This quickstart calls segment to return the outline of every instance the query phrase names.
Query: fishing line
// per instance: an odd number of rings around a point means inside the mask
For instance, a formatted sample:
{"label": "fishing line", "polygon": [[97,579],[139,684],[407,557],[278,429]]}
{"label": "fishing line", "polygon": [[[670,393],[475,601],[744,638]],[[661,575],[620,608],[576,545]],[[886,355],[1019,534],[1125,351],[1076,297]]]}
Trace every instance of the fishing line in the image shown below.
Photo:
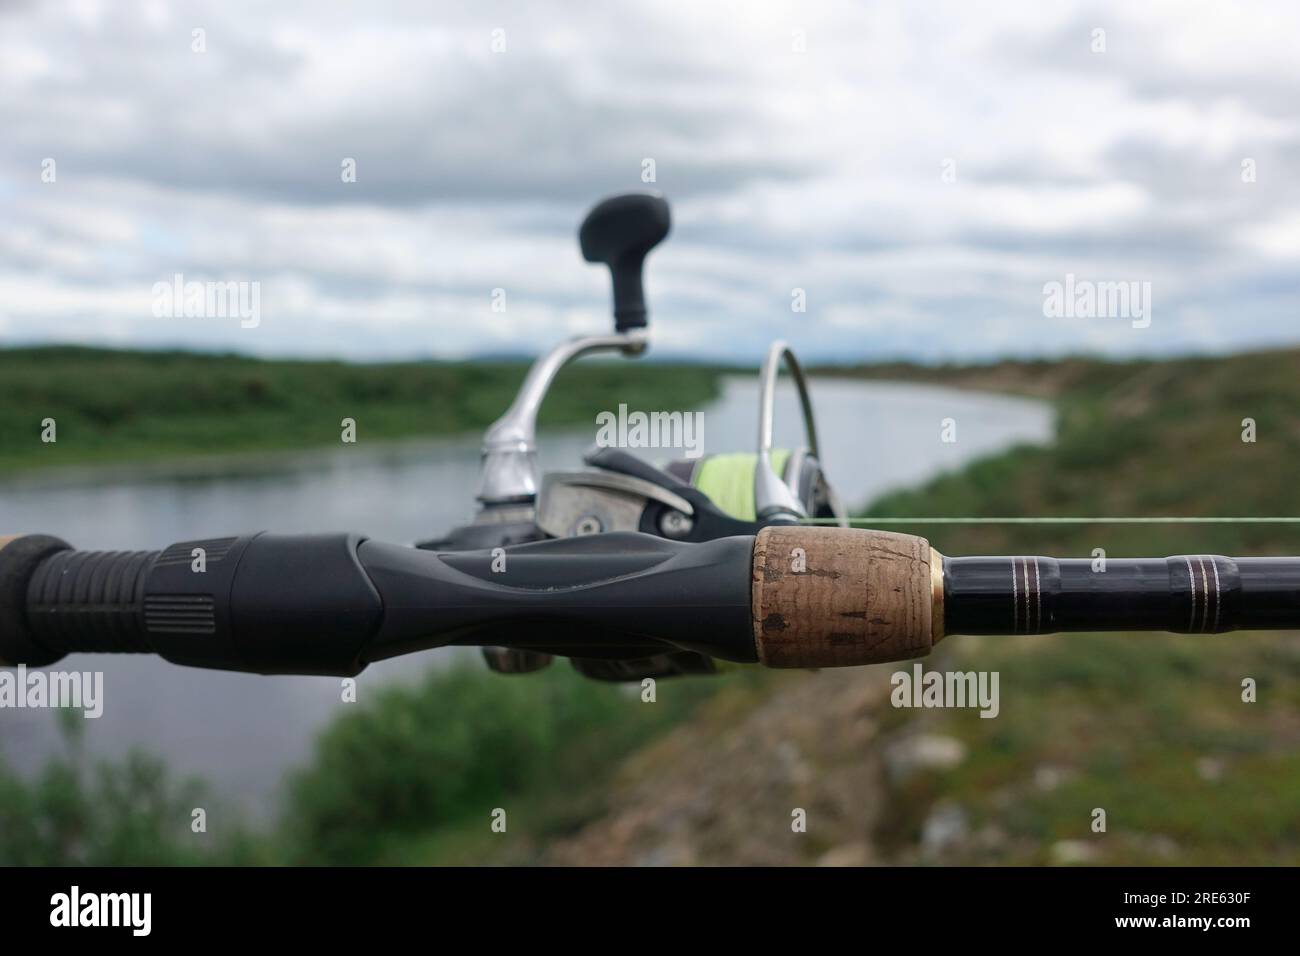
{"label": "fishing line", "polygon": [[[884,525],[939,524],[979,524],[984,525],[1007,524],[1091,524],[1095,523],[1136,524],[1300,524],[1300,517],[1175,516],[1134,517],[1130,516],[1112,517],[1101,516],[1095,517],[1063,516],[1029,517],[932,517],[899,517],[895,518],[873,517],[845,519],[849,525],[872,527]],[[839,518],[806,518],[799,520],[800,525],[836,525],[841,523]]]}

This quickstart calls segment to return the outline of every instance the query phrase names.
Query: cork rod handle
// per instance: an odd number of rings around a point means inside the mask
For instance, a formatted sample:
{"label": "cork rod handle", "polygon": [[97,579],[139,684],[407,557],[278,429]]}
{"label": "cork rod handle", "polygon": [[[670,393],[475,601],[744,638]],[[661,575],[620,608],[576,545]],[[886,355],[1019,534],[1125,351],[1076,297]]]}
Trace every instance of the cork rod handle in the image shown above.
{"label": "cork rod handle", "polygon": [[925,538],[879,531],[825,527],[771,526],[760,531],[755,540],[752,586],[753,633],[759,660],[769,667],[810,668],[858,665],[923,657],[943,635],[942,559]]}

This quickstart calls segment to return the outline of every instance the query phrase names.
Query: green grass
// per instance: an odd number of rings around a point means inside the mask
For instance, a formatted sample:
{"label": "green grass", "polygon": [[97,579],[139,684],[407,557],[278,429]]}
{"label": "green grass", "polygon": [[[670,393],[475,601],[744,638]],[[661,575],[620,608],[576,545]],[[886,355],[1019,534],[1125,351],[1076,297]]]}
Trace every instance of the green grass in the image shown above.
{"label": "green grass", "polygon": [[[175,779],[163,762],[137,751],[118,761],[93,760],[86,751],[81,714],[70,710],[60,713],[65,752],[48,763],[33,779],[23,779],[0,763],[0,866],[173,866],[206,864],[241,865],[267,861],[265,841],[242,825],[226,803],[215,799],[203,781]],[[197,807],[206,814],[201,823],[193,815]]]}
{"label": "green grass", "polygon": [[[356,420],[359,443],[481,431],[507,409],[528,367],[524,362],[416,362],[364,365],[318,361],[263,360],[242,356],[168,352],[114,351],[76,347],[0,349],[0,379],[5,397],[0,405],[0,473],[74,465],[146,461],[204,455],[338,446],[344,417]],[[543,409],[542,427],[594,423],[595,414],[625,401],[632,408],[673,410],[700,406],[717,396],[720,369],[714,367],[592,360],[566,368]],[[55,420],[57,442],[42,442],[43,420]]]}
{"label": "green grass", "polygon": [[[539,674],[504,678],[477,665],[430,673],[420,685],[388,687],[328,728],[319,740],[312,763],[291,778],[280,836],[281,851],[293,863],[388,863],[484,861],[485,855],[503,850],[519,855],[551,836],[569,832],[600,812],[602,786],[622,757],[689,714],[719,686],[706,678],[661,682],[655,702],[642,702],[639,685],[625,686],[589,681],[561,661]],[[497,839],[491,828],[492,812],[505,809],[507,833],[528,835],[526,841]]]}
{"label": "green grass", "polygon": [[[1294,637],[1259,636],[1194,641],[1169,635],[1075,635],[1038,638],[1032,647],[1017,646],[1027,640],[968,639],[948,649],[942,667],[991,670],[1000,673],[1002,709],[997,719],[985,720],[970,712],[936,712],[928,730],[963,739],[971,756],[953,772],[918,777],[896,792],[881,840],[897,848],[916,840],[929,809],[939,800],[955,800],[968,810],[973,830],[989,826],[1007,835],[994,853],[970,851],[951,862],[1046,863],[1057,840],[1081,840],[1091,843],[1104,864],[1293,864],[1300,859],[1300,751],[1300,695],[1300,646]],[[1261,686],[1258,703],[1241,701],[1241,677],[1254,676]],[[1090,813],[1098,806],[1107,810],[1107,833],[1092,834]],[[1046,769],[1058,782],[1045,786],[1039,774]]]}

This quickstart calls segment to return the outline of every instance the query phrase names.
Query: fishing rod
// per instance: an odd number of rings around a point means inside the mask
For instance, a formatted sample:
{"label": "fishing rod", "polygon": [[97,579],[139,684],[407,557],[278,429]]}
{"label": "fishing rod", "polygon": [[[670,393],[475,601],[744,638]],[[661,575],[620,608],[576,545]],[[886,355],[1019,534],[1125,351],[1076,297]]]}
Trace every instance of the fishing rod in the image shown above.
{"label": "fishing rod", "polygon": [[[1103,574],[1087,559],[1063,560],[1046,557],[944,557],[919,536],[859,529],[772,525],[757,532],[690,544],[643,533],[614,532],[485,550],[437,552],[376,542],[354,535],[255,535],[181,543],[159,552],[79,551],[41,534],[11,538],[0,545],[0,661],[45,666],[72,652],[156,653],[176,664],[266,673],[354,675],[371,662],[444,645],[476,645],[575,658],[602,676],[632,678],[690,671],[682,655],[783,667],[850,666],[923,657],[946,635],[1120,630],[1201,633],[1300,627],[1300,558],[1232,558],[1208,554],[1108,561]],[[206,571],[194,572],[195,550],[206,553]]]}
{"label": "fishing rod", "polygon": [[[786,343],[773,342],[761,369],[757,451],[670,462],[661,468],[617,448],[599,448],[585,456],[586,469],[542,475],[537,462],[536,417],[543,400],[564,365],[592,351],[641,356],[650,344],[641,270],[646,256],[670,231],[669,205],[659,196],[635,194],[609,198],[592,209],[578,232],[582,255],[612,272],[615,327],[612,334],[579,337],[556,348],[533,364],[514,402],[485,435],[475,519],[444,536],[407,548],[353,534],[289,535],[269,532],[181,542],[159,551],[78,551],[58,538],[36,534],[0,538],[0,664],[45,666],[73,652],[155,653],[177,664],[270,674],[354,675],[370,663],[435,647],[479,646],[489,667],[504,674],[534,671],[564,656],[585,676],[612,681],[712,672],[720,660],[790,668],[850,666],[923,657],[946,635],[1118,630],[1199,633],[1300,627],[1300,558],[1235,558],[1213,555],[1108,560],[1103,571],[1086,558],[943,556],[919,536],[851,527],[820,463],[813,409],[802,368]],[[774,397],[780,368],[788,369],[802,407],[807,446],[784,450],[773,445]]]}

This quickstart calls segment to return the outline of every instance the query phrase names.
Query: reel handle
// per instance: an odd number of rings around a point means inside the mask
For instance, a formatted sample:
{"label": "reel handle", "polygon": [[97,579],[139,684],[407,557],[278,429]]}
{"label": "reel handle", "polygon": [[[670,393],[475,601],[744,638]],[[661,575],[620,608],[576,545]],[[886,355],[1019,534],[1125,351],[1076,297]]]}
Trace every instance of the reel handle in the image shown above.
{"label": "reel handle", "polygon": [[669,232],[671,220],[668,202],[663,197],[651,194],[633,193],[608,198],[599,203],[588,213],[579,230],[579,241],[583,256],[589,262],[606,264],[611,272],[613,287],[613,307],[616,331],[620,332],[647,326],[647,309],[643,293],[642,272],[645,257]]}

